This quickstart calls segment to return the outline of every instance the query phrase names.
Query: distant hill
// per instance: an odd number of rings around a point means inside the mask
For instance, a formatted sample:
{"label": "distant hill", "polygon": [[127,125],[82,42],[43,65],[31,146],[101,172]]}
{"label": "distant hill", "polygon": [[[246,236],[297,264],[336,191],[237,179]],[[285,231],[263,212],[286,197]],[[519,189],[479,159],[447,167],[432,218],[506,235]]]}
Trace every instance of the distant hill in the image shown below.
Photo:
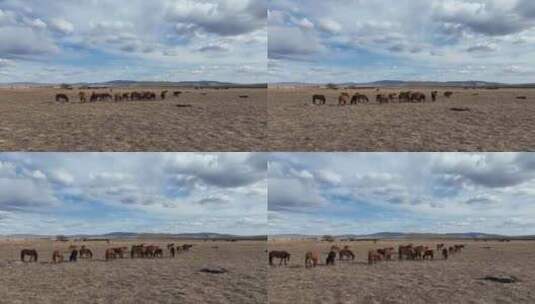
{"label": "distant hill", "polygon": [[[156,81],[143,81],[121,80],[113,80],[113,81],[89,83],[84,82],[76,83],[69,83],[70,86],[77,87],[188,87],[211,88],[267,88],[267,83],[250,83],[246,84],[214,81],[184,81],[178,82]],[[19,82],[15,83],[6,83],[0,84],[0,87],[43,87],[58,86],[61,84],[27,82]]]}
{"label": "distant hill", "polygon": [[[535,240],[535,235],[517,236],[510,236],[494,234],[489,234],[476,232],[458,233],[447,233],[443,234],[437,233],[410,233],[388,232],[382,232],[378,233],[361,235],[355,234],[333,235],[336,240],[348,239],[361,240],[371,240],[375,239],[382,240],[400,240],[423,239],[512,239]],[[280,239],[296,240],[301,239],[301,240],[308,239],[321,239],[324,235],[313,235],[291,234],[278,234],[276,235],[269,235],[269,239],[275,240]]]}
{"label": "distant hill", "polygon": [[[445,82],[429,81],[412,81],[390,80],[382,80],[380,81],[362,83],[353,82],[337,83],[333,83],[338,87],[383,87],[448,87],[471,88],[535,88],[535,83],[519,84],[510,84],[493,82],[477,81],[449,81]],[[311,83],[289,82],[283,82],[279,83],[270,83],[270,86],[277,87],[296,87],[325,86],[328,84],[322,83]]]}
{"label": "distant hill", "polygon": [[[69,239],[125,239],[177,239],[200,240],[267,240],[267,235],[237,235],[213,233],[182,233],[178,234],[160,233],[144,233],[122,232],[112,232],[107,234],[95,235],[81,234],[65,236]],[[46,235],[24,234],[13,234],[9,235],[5,235],[4,238],[21,239],[56,239],[56,235]]]}

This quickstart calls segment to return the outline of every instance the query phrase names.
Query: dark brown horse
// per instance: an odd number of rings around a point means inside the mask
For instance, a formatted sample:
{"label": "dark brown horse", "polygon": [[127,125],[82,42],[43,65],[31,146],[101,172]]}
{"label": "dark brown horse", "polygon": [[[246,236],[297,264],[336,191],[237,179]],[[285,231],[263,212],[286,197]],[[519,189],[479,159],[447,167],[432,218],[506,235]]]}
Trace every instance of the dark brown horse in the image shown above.
{"label": "dark brown horse", "polygon": [[377,262],[382,260],[382,256],[375,250],[369,250],[368,255],[368,264],[373,264],[377,263]]}
{"label": "dark brown horse", "polygon": [[284,265],[287,265],[287,262],[291,261],[290,260],[290,254],[286,251],[270,251],[269,254],[269,264],[272,265],[273,265],[273,259],[275,258],[279,258],[280,260],[279,267],[284,261]]}
{"label": "dark brown horse", "polygon": [[399,261],[403,260],[404,256],[407,259],[413,259],[413,248],[412,244],[410,244],[405,246],[401,245],[398,248],[398,259]]}
{"label": "dark brown horse", "polygon": [[449,259],[448,258],[448,250],[445,248],[443,248],[442,251],[442,255],[445,260]]}
{"label": "dark brown horse", "polygon": [[23,249],[22,251],[21,249],[20,257],[22,262],[26,262],[25,259],[26,255],[30,257],[28,262],[37,262],[38,260],[38,254],[36,250],[34,249]]}
{"label": "dark brown horse", "polygon": [[328,255],[326,259],[326,265],[333,265],[335,264],[336,256],[336,252],[337,251],[331,250]]}
{"label": "dark brown horse", "polygon": [[312,99],[312,103],[315,104],[317,104],[315,103],[322,105],[320,104],[325,104],[326,102],[326,97],[324,95],[320,95],[316,94],[317,95],[313,95]]}
{"label": "dark brown horse", "polygon": [[141,258],[145,257],[144,256],[144,244],[139,244],[141,245],[132,245],[131,250],[131,257],[132,259],[136,257]]}
{"label": "dark brown horse", "polygon": [[56,251],[53,251],[52,260],[54,264],[63,262],[64,258],[63,254],[58,250],[54,250]]}
{"label": "dark brown horse", "polygon": [[56,97],[55,98],[56,102],[69,102],[69,99],[67,95],[63,94],[56,94]]}
{"label": "dark brown horse", "polygon": [[87,258],[92,259],[93,255],[92,251],[89,249],[84,245],[83,244],[79,252],[81,260]]}
{"label": "dark brown horse", "polygon": [[432,260],[434,259],[434,250],[432,249],[426,249],[423,254],[422,258],[424,261],[427,257],[428,258]]}

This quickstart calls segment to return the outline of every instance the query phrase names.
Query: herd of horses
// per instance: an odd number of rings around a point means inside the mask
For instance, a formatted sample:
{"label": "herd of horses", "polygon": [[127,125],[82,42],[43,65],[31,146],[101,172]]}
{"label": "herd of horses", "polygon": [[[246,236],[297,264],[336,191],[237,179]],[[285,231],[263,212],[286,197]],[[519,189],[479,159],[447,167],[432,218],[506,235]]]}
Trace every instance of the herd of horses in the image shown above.
{"label": "herd of horses", "polygon": [[[383,94],[377,94],[375,97],[375,101],[380,104],[395,103],[393,102],[404,103],[422,103],[428,101],[426,94],[421,92],[405,91],[406,92]],[[342,92],[338,98],[338,105],[348,105],[346,104],[354,105],[364,103],[369,103],[370,99],[365,95],[357,92],[351,96],[346,92]],[[325,105],[327,100],[325,95],[316,94],[312,96],[312,103],[318,105]],[[430,95],[430,100],[434,102],[438,99],[439,91],[432,91]],[[443,93],[444,97],[449,98],[453,95],[453,92],[448,91]]]}
{"label": "herd of horses", "polygon": [[[132,245],[130,250],[126,247],[114,247],[106,249],[104,257],[106,261],[121,258],[125,258],[130,252],[130,258],[163,258],[163,250],[160,246],[152,245],[139,244],[137,245]],[[77,262],[78,258],[83,259],[93,259],[93,252],[83,244],[79,249],[78,246],[73,245],[69,247],[70,253],[69,262]],[[190,244],[176,245],[173,242],[166,245],[171,257],[174,257],[178,254],[188,251],[194,245]],[[22,249],[20,253],[20,258],[22,262],[38,262],[38,252],[34,249]],[[59,250],[54,250],[52,256],[52,264],[61,263],[65,261],[64,254]]]}
{"label": "herd of horses", "polygon": [[[409,260],[434,260],[436,255],[441,254],[443,259],[447,260],[449,256],[459,253],[466,246],[463,244],[456,244],[448,247],[442,243],[436,245],[436,248],[420,245],[416,246],[412,244],[404,245],[399,245],[397,253],[398,261]],[[325,261],[325,265],[334,265],[337,254],[340,261],[348,260],[353,261],[357,258],[354,253],[347,245],[342,248],[335,245],[331,247],[329,252]],[[370,265],[375,264],[380,261],[392,261],[396,253],[394,247],[373,249],[368,251],[367,262]],[[290,253],[286,251],[278,250],[269,252],[269,264],[273,267],[275,258],[279,258],[279,266],[286,265],[290,260]],[[305,268],[314,267],[320,264],[321,257],[321,253],[316,250],[306,252],[305,257]]]}
{"label": "herd of horses", "polygon": [[[125,92],[115,93],[112,95],[113,91],[111,88],[110,92],[100,93],[93,92],[89,95],[87,92],[81,91],[78,94],[80,104],[81,103],[86,103],[113,101],[117,102],[126,101],[152,101],[157,100],[158,95],[161,100],[165,100],[169,91],[167,90],[162,91],[158,94],[154,92],[150,91],[143,91]],[[69,102],[70,100],[68,95],[62,93],[58,93],[55,97],[56,102]],[[182,93],[182,91],[174,91],[173,94],[174,97],[179,97]]]}

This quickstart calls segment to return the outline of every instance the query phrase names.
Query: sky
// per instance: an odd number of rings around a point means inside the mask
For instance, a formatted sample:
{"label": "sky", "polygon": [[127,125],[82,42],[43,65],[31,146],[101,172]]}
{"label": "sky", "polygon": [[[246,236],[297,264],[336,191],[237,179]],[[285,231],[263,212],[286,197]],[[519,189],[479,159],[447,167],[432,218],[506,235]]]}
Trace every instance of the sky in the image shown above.
{"label": "sky", "polygon": [[73,234],[100,234],[114,232],[140,232],[173,233],[208,232],[254,235],[267,234],[267,158],[261,153],[81,153],[0,153],[0,235],[15,234],[40,234],[44,235]]}
{"label": "sky", "polygon": [[267,49],[267,0],[42,0],[0,0],[0,83],[4,82],[95,82],[114,80],[145,80],[168,81],[213,80],[247,83],[266,81]]}
{"label": "sky", "polygon": [[496,233],[506,235],[520,235],[535,234],[535,153],[529,153],[365,153],[277,153],[270,156],[268,168],[268,216],[269,234],[306,234],[311,235],[334,234],[367,234],[383,232],[463,233],[468,232]]}
{"label": "sky", "polygon": [[268,16],[268,82],[315,82],[320,83],[365,82],[381,80],[446,81],[477,80],[510,83],[535,83],[535,1],[531,0],[270,0]]}

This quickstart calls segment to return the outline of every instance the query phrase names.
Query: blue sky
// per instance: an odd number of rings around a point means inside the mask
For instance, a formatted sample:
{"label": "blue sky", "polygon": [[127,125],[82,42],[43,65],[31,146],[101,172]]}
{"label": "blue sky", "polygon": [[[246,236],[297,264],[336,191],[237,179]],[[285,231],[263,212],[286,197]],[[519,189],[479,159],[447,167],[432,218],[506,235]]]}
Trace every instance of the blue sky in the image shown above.
{"label": "blue sky", "polygon": [[362,234],[381,232],[477,232],[511,234],[535,234],[535,154],[499,153],[482,154],[459,153],[277,153],[270,157],[268,172],[268,219],[270,233],[339,234],[351,233]]}
{"label": "blue sky", "polygon": [[105,233],[118,231],[139,232],[166,232],[171,233],[194,232],[211,232],[245,234],[266,234],[266,173],[267,160],[263,154],[251,153],[218,153],[214,154],[188,153],[0,153],[0,234],[36,233],[47,234]]}
{"label": "blue sky", "polygon": [[178,81],[189,80],[214,80],[240,82],[265,82],[267,58],[267,2],[263,0],[94,0],[75,1],[67,0],[2,0],[0,7],[0,82],[38,81],[59,82],[100,81],[121,79]]}
{"label": "blue sky", "polygon": [[269,0],[268,31],[269,82],[299,81],[308,82],[364,82],[388,79],[449,81],[454,80],[480,80],[516,83],[521,82],[535,82],[535,64],[532,59],[535,53],[535,2],[528,0],[276,0]]}

